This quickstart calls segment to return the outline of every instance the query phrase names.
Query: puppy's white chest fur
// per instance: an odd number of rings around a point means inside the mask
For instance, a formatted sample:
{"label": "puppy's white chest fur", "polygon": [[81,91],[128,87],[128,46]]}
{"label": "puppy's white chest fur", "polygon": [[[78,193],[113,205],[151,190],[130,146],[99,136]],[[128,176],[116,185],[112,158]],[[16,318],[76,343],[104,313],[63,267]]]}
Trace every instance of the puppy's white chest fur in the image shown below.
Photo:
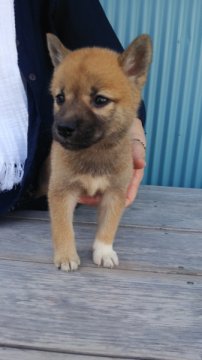
{"label": "puppy's white chest fur", "polygon": [[105,176],[100,176],[94,177],[87,175],[81,175],[79,179],[79,180],[82,184],[82,186],[87,194],[90,196],[94,196],[97,192],[103,193],[107,188],[109,185],[109,181],[107,177]]}

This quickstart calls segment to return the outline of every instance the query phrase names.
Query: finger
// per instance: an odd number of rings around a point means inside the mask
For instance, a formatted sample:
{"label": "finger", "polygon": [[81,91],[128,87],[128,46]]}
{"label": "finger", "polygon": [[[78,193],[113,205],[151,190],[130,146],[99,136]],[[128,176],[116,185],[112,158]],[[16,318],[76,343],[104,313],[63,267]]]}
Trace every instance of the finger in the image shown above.
{"label": "finger", "polygon": [[125,204],[125,207],[129,207],[133,202],[135,199],[136,198],[138,189],[133,187],[134,188],[131,188],[127,196]]}
{"label": "finger", "polygon": [[134,165],[134,169],[144,169],[144,168],[146,165],[146,163],[144,159],[138,158],[139,159],[134,158],[133,163]]}
{"label": "finger", "polygon": [[133,145],[132,152],[134,168],[137,169],[141,169],[145,167],[146,166],[145,157],[145,150],[142,145],[138,142],[135,142]]}
{"label": "finger", "polygon": [[93,206],[97,206],[100,202],[101,200],[101,196],[90,197],[88,196],[83,196],[79,198],[79,203],[82,204]]}
{"label": "finger", "polygon": [[127,207],[127,206],[131,205],[134,200],[135,200],[138,190],[140,184],[144,175],[144,171],[143,169],[138,170],[140,169],[134,171],[134,175],[132,180],[128,188],[126,200],[125,206]]}

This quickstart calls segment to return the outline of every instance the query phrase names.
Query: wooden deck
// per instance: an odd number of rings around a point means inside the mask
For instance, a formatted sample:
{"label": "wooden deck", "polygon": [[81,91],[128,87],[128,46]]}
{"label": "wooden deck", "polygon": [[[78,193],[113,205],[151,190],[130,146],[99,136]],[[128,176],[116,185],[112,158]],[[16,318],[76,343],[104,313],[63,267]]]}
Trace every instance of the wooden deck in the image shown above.
{"label": "wooden deck", "polygon": [[133,207],[125,212],[117,236],[115,247],[119,255],[120,267],[112,270],[94,267],[91,260],[91,247],[95,231],[95,208],[79,207],[76,212],[75,225],[78,242],[78,249],[82,263],[78,272],[66,273],[56,270],[52,263],[52,255],[49,218],[46,212],[21,212],[0,219],[0,359],[5,360],[58,360],[132,359],[141,360],[202,360],[202,190],[166,188],[143,186]]}

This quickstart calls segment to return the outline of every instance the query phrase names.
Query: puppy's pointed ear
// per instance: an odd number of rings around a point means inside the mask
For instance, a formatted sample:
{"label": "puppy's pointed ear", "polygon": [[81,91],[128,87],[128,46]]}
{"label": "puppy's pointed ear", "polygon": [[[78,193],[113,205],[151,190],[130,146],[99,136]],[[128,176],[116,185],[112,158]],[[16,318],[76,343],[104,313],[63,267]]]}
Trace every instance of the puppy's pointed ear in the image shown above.
{"label": "puppy's pointed ear", "polygon": [[48,33],[47,36],[47,44],[50,56],[54,67],[58,66],[62,61],[66,55],[68,55],[71,51],[64,47],[64,46],[59,39],[55,35]]}
{"label": "puppy's pointed ear", "polygon": [[150,37],[145,34],[136,38],[123,53],[119,56],[118,60],[120,65],[125,73],[131,80],[135,82],[135,84],[142,88],[146,80],[148,69],[152,59],[152,46]]}

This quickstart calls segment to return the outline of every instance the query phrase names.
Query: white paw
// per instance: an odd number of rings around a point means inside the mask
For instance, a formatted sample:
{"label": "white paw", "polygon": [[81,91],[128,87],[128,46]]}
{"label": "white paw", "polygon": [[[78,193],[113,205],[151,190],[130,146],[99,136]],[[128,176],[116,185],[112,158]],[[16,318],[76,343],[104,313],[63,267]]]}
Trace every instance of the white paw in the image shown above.
{"label": "white paw", "polygon": [[108,245],[101,243],[103,242],[95,241],[93,248],[93,261],[96,265],[100,266],[103,265],[103,267],[112,268],[115,266],[113,265],[117,266],[119,265],[119,261],[118,258],[117,253],[113,250],[112,245]]}
{"label": "white paw", "polygon": [[60,260],[58,257],[55,257],[55,262],[54,260],[55,265],[57,268],[67,272],[69,271],[73,271],[77,270],[79,265],[80,265],[80,260],[78,256],[79,255],[73,257],[75,258],[71,259],[70,257],[66,257],[65,259],[64,255]]}

